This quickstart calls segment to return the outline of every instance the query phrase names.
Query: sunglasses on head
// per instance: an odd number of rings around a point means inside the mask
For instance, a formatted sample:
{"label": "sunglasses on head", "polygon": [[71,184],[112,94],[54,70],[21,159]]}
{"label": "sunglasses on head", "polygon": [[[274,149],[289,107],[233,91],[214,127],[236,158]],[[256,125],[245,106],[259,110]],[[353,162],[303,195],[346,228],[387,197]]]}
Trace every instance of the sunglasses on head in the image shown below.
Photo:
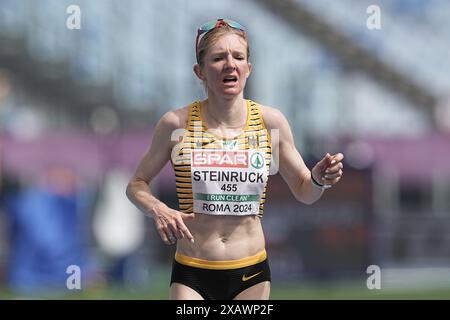
{"label": "sunglasses on head", "polygon": [[242,25],[235,21],[228,19],[215,19],[217,20],[212,20],[207,22],[201,26],[197,29],[196,44],[196,53],[197,63],[199,63],[199,53],[198,51],[199,47],[199,43],[202,37],[207,33],[212,30],[221,26],[228,26],[235,29],[245,32],[246,32],[246,30]]}

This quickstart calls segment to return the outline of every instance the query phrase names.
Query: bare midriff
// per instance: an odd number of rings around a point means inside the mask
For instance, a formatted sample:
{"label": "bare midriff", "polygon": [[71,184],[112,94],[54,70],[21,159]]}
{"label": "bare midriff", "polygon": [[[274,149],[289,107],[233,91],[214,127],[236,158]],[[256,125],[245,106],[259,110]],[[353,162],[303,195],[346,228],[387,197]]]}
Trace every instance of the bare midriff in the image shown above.
{"label": "bare midriff", "polygon": [[184,222],[195,239],[194,244],[185,239],[178,241],[177,252],[188,257],[214,261],[233,260],[242,259],[259,253],[264,250],[265,246],[264,236],[260,218],[254,215],[248,216],[215,216],[203,214],[195,214],[195,219]]}

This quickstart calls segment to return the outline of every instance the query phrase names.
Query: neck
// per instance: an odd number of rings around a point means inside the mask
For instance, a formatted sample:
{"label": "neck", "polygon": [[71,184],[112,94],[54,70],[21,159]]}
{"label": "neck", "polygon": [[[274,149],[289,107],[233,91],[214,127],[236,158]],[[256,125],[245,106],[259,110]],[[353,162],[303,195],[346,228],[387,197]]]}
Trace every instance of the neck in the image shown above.
{"label": "neck", "polygon": [[203,102],[203,105],[205,109],[205,114],[208,118],[208,122],[210,122],[215,127],[237,128],[241,128],[245,124],[247,116],[247,111],[246,102],[243,98],[243,94],[242,93],[237,96],[233,97],[229,99],[226,99],[212,95],[208,95],[208,99]]}

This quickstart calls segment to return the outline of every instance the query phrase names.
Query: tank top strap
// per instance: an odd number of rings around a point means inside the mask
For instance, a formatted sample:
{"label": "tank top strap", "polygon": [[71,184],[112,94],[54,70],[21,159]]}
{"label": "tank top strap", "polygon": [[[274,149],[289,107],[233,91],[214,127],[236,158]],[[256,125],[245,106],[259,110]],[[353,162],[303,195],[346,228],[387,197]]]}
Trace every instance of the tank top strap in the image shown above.
{"label": "tank top strap", "polygon": [[187,130],[192,132],[193,131],[203,131],[203,124],[201,120],[200,109],[199,102],[197,101],[192,103],[189,107],[189,111],[187,125]]}
{"label": "tank top strap", "polygon": [[249,127],[245,129],[249,132],[253,132],[256,130],[260,131],[261,130],[266,129],[262,114],[261,107],[258,103],[251,100],[248,100],[249,109],[250,115],[250,120],[248,126]]}

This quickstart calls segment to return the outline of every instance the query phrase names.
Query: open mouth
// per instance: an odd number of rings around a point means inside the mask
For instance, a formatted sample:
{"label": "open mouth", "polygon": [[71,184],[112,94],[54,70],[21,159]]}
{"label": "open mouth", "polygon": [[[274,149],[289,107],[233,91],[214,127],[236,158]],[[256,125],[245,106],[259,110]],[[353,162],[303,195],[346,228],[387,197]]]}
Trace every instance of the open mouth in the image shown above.
{"label": "open mouth", "polygon": [[237,82],[237,77],[235,76],[226,76],[223,78],[223,82],[226,83],[233,83]]}

